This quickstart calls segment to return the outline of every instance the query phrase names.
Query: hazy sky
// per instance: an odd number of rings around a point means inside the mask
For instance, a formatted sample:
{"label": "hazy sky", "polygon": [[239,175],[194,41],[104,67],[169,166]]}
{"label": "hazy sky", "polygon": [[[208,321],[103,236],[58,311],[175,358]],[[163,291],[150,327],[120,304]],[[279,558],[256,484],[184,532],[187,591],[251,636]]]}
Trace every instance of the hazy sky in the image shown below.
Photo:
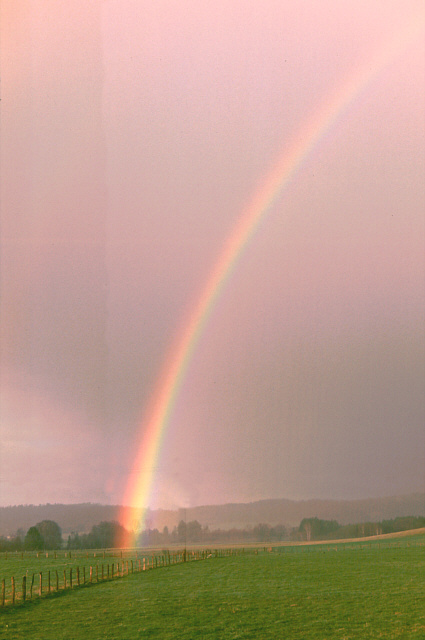
{"label": "hazy sky", "polygon": [[[169,351],[236,221],[304,121],[362,64],[367,63],[405,25],[425,19],[423,0],[222,0],[203,2],[196,0],[2,0],[1,117],[1,504],[87,501],[120,504],[143,424],[143,417]],[[326,133],[281,194],[242,255],[206,326],[174,409],[156,469],[154,508],[274,498],[357,498],[425,490],[424,368],[425,230],[425,40],[422,33],[383,66]]]}

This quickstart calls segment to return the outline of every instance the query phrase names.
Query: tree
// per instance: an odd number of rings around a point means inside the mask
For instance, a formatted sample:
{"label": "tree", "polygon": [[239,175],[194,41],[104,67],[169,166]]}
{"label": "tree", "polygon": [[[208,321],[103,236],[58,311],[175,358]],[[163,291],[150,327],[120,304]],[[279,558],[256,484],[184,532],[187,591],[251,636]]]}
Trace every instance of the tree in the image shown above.
{"label": "tree", "polygon": [[316,517],[304,518],[301,522],[299,528],[299,533],[302,534],[307,541],[326,538],[330,534],[338,529],[340,526],[337,521],[333,520],[332,521],[322,520]]}
{"label": "tree", "polygon": [[178,541],[181,542],[186,542],[187,536],[187,529],[185,521],[181,520],[180,521],[177,527],[177,531]]}
{"label": "tree", "polygon": [[187,540],[191,542],[200,542],[202,537],[202,525],[196,520],[190,521],[187,525],[186,532],[187,536]]}
{"label": "tree", "polygon": [[306,519],[306,518],[301,521],[299,529],[300,533],[304,533],[305,535],[305,540],[310,541],[312,537],[312,532],[313,526],[312,520],[314,519]]}
{"label": "tree", "polygon": [[62,544],[62,533],[61,529],[57,523],[51,520],[44,520],[36,525],[36,527],[40,533],[44,540],[44,548],[47,549],[52,550],[61,548]]}
{"label": "tree", "polygon": [[262,523],[261,523],[254,527],[253,531],[254,539],[257,541],[261,542],[270,541],[271,537],[271,529],[269,525]]}
{"label": "tree", "polygon": [[72,534],[68,536],[67,547],[67,549],[81,549],[82,547],[82,541],[78,533],[78,532]]}
{"label": "tree", "polygon": [[91,531],[88,535],[89,543],[89,548],[109,548],[120,547],[124,545],[128,535],[127,530],[119,523],[115,521],[104,521],[96,525],[93,526]]}
{"label": "tree", "polygon": [[32,526],[28,531],[25,537],[24,544],[26,550],[39,550],[43,549],[44,545],[44,540],[40,532],[36,526]]}
{"label": "tree", "polygon": [[275,527],[271,529],[272,540],[273,539],[279,541],[283,540],[287,538],[287,533],[286,528],[282,525],[276,525]]}
{"label": "tree", "polygon": [[17,539],[21,539],[23,543],[25,537],[25,533],[24,529],[20,528],[18,528],[15,536]]}

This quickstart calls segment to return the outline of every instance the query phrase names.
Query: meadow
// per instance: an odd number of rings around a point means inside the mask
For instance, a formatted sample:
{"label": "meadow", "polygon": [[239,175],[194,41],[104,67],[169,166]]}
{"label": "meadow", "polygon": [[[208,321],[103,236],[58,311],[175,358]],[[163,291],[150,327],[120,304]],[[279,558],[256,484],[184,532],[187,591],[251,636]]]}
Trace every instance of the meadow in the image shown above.
{"label": "meadow", "polygon": [[[274,639],[279,638],[323,640],[425,638],[425,615],[424,584],[425,573],[424,534],[403,540],[276,547],[217,557],[206,553],[206,559],[159,567],[155,570],[130,573],[122,579],[105,581],[32,599],[24,604],[6,605],[0,612],[0,638],[21,639],[29,637],[41,640],[76,640],[84,638],[126,639],[132,638],[191,639]],[[93,553],[67,558],[62,551],[57,558],[41,556],[1,558],[1,575],[5,576],[31,565],[31,571],[45,571],[59,564],[107,562],[101,551],[93,559]]]}

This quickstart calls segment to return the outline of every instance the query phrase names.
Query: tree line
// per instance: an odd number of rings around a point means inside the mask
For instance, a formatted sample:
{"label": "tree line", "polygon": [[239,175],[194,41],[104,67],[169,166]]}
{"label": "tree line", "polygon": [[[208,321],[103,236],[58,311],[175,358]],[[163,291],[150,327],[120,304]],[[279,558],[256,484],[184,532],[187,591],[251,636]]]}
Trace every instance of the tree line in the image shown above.
{"label": "tree line", "polygon": [[260,542],[269,541],[273,541],[277,542],[287,539],[288,531],[283,525],[272,526],[265,524],[259,524],[254,527],[248,527],[244,529],[239,529],[235,528],[226,530],[218,529],[210,530],[208,526],[202,526],[197,520],[186,522],[182,520],[170,532],[166,526],[161,533],[158,529],[146,529],[139,534],[137,542],[139,546],[165,546],[169,544],[202,543]]}
{"label": "tree line", "polygon": [[128,534],[127,530],[116,521],[104,522],[94,525],[89,534],[80,534],[76,533],[69,536],[67,542],[63,541],[61,528],[56,522],[49,520],[45,520],[29,528],[26,535],[22,529],[18,530],[15,536],[9,537],[0,537],[0,551],[35,551],[65,549],[88,549],[111,548],[119,548],[123,546]]}
{"label": "tree line", "polygon": [[367,522],[345,525],[341,525],[335,520],[330,521],[317,518],[305,518],[301,522],[297,532],[293,534],[293,539],[308,541],[311,540],[320,540],[358,538],[391,533],[425,527],[425,517],[409,516],[387,520],[383,520],[379,522]]}
{"label": "tree line", "polygon": [[4,551],[45,550],[54,550],[62,548],[63,544],[62,533],[61,529],[57,523],[51,520],[44,520],[30,527],[25,535],[24,529],[18,529],[16,535],[11,537],[0,537],[0,551]]}
{"label": "tree line", "polygon": [[[198,543],[202,544],[223,543],[271,543],[283,541],[301,541],[358,538],[425,527],[425,517],[407,516],[378,522],[368,522],[342,526],[336,520],[323,520],[316,517],[304,518],[298,527],[288,528],[282,525],[271,526],[264,523],[242,529],[235,528],[227,530],[217,529],[210,530],[208,526],[203,526],[196,520],[188,522],[182,520],[170,531],[166,525],[162,530],[147,528],[137,536],[136,545],[140,547],[152,546],[161,547],[177,544]],[[61,529],[57,523],[51,520],[44,520],[29,528],[26,533],[21,529],[12,537],[0,537],[0,551],[51,550],[65,548],[71,550],[85,549],[122,548],[128,538],[128,532],[118,521],[105,521],[93,526],[89,533],[72,533],[64,542]]]}

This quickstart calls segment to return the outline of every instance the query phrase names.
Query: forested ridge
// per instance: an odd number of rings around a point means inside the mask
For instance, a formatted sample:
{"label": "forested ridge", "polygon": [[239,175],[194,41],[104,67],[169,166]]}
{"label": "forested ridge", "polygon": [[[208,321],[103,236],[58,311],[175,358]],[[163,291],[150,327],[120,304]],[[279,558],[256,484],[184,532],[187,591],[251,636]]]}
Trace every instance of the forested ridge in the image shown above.
{"label": "forested ridge", "polygon": [[[323,500],[293,501],[289,500],[263,500],[250,503],[203,506],[177,510],[148,510],[145,520],[145,529],[162,531],[166,526],[170,532],[182,521],[197,521],[211,530],[225,530],[252,528],[263,522],[270,527],[282,525],[288,528],[298,527],[301,521],[306,518],[317,518],[328,521],[336,520],[341,527],[358,523],[376,522],[410,516],[425,516],[425,493],[408,494],[410,495],[347,501]],[[80,504],[60,504],[24,505],[0,507],[0,536],[14,536],[19,529],[26,531],[36,523],[48,520],[57,522],[64,536],[75,533],[88,534],[94,526],[102,522],[116,521],[123,525],[123,507],[117,506],[84,503]],[[137,510],[132,510],[135,515],[135,520],[138,514]]]}

